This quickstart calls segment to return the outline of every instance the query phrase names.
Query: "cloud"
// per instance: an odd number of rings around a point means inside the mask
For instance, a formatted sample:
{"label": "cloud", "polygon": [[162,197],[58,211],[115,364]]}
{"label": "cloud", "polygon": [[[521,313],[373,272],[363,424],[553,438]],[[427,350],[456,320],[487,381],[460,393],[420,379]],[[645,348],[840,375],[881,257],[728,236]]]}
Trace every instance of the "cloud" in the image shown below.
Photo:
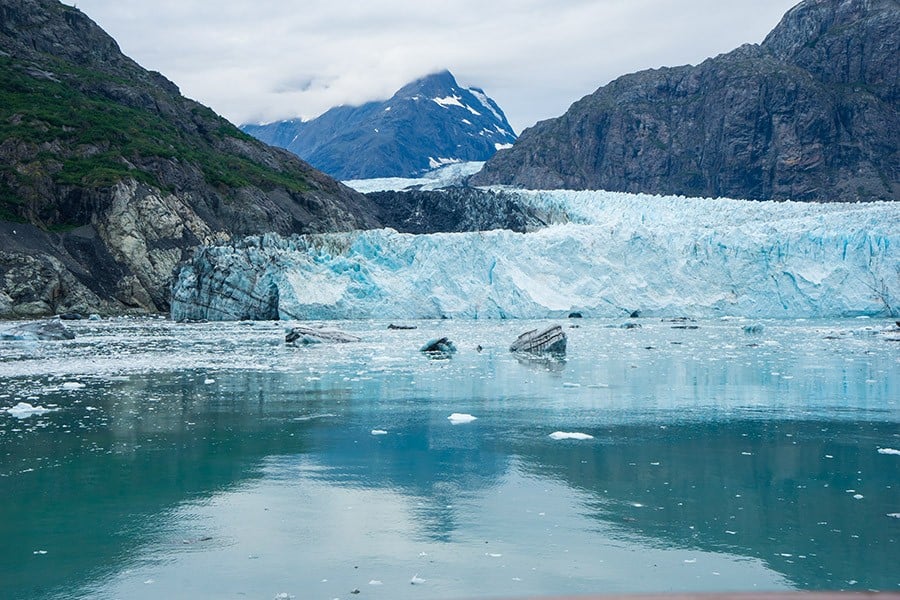
{"label": "cloud", "polygon": [[79,0],[76,5],[116,38],[124,52],[149,69],[158,70],[177,83],[185,94],[206,104],[236,123],[316,116],[333,106],[386,98],[413,78],[448,67],[462,83],[482,87],[503,107],[517,132],[539,120],[560,115],[571,103],[618,76],[635,70],[697,62],[745,43],[760,41],[794,2],[790,0],[584,0],[465,0],[440,4],[409,0],[307,0],[298,3],[281,0],[221,0],[215,3],[196,0]]}

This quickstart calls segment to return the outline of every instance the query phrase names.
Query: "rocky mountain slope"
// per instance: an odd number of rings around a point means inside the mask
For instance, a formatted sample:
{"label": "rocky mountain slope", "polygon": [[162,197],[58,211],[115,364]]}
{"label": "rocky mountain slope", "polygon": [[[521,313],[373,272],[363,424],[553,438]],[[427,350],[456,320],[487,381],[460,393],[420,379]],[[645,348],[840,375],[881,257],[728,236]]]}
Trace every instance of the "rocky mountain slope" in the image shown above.
{"label": "rocky mountain slope", "polygon": [[358,107],[344,106],[337,107],[310,121],[293,120],[261,125],[242,125],[244,131],[267,143],[288,149],[323,171],[341,180],[387,177],[411,177],[449,162],[487,160],[499,149],[515,141],[515,135],[500,107],[480,89],[461,87],[448,70],[409,83],[387,101],[368,103]]}
{"label": "rocky mountain slope", "polygon": [[80,11],[53,0],[0,0],[0,317],[31,316],[69,311],[167,311],[173,267],[197,244],[229,240],[232,236],[273,231],[283,234],[343,230],[377,225],[370,201],[282,150],[271,148],[246,135],[202,105],[181,96],[176,86],[159,74],[145,70],[121,53],[115,41]]}
{"label": "rocky mountain slope", "polygon": [[754,199],[784,199],[830,201],[900,200],[900,2],[896,0],[806,0],[790,10],[761,45],[747,45],[696,66],[658,69],[624,76],[574,104],[564,115],[526,130],[512,149],[498,153],[472,181],[477,184],[506,184],[537,189],[558,188],[591,189]]}

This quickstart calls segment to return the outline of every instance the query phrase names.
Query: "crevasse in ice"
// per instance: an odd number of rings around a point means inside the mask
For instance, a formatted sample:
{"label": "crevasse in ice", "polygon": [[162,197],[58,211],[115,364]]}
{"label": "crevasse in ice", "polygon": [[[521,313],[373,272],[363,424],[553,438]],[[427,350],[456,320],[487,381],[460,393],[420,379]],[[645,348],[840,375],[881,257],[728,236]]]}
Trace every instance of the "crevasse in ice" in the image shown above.
{"label": "crevasse in ice", "polygon": [[172,316],[176,319],[210,319],[505,318],[561,317],[575,310],[586,316],[615,317],[639,311],[646,316],[676,316],[815,317],[896,314],[900,307],[900,204],[830,204],[694,199],[603,192],[519,191],[522,202],[551,213],[568,215],[566,221],[529,234],[504,231],[410,235],[387,229],[337,234],[250,237],[227,246],[205,248],[179,270],[173,287]]}

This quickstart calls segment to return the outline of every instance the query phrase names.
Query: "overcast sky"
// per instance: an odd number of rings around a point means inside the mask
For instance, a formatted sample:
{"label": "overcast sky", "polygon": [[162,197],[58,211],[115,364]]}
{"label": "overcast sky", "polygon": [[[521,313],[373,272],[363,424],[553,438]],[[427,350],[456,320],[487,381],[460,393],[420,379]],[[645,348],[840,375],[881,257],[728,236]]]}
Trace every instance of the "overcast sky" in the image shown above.
{"label": "overcast sky", "polygon": [[116,39],[124,52],[147,69],[160,71],[179,86],[184,94],[208,105],[236,124],[296,117],[313,118],[333,106],[387,98],[406,83],[428,73],[448,68],[461,84],[481,87],[502,106],[517,133],[539,120],[561,115],[573,102],[620,75],[648,68],[693,64],[746,43],[759,43],[797,0],[465,0],[434,2],[413,0],[65,0],[82,10]]}

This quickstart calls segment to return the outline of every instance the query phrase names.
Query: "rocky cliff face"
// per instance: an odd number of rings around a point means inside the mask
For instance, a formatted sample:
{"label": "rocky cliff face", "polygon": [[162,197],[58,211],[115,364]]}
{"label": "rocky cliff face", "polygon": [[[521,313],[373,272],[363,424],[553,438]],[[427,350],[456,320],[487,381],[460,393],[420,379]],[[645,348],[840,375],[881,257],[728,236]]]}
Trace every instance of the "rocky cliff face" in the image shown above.
{"label": "rocky cliff face", "polygon": [[653,70],[622,77],[574,104],[564,115],[526,130],[512,149],[498,153],[472,181],[477,184],[506,184],[530,188],[600,189],[695,196],[830,201],[900,200],[900,3],[896,0],[806,0],[790,11],[761,45],[748,45],[697,65]]}
{"label": "rocky cliff face", "polygon": [[564,214],[539,210],[523,202],[516,194],[466,187],[457,187],[439,190],[382,191],[369,193],[367,197],[378,207],[377,213],[380,221],[386,226],[403,233],[422,234],[445,232],[468,232],[504,229],[519,232],[533,231],[553,223],[567,221]]}
{"label": "rocky cliff face", "polygon": [[501,108],[480,89],[461,87],[450,72],[444,71],[420,79],[405,86],[387,101],[369,103],[356,107],[337,107],[310,121],[291,120],[262,125],[243,125],[241,129],[265,142],[288,149],[323,171],[341,180],[387,177],[412,177],[449,162],[483,161],[494,155],[498,148],[513,143],[516,138]]}
{"label": "rocky cliff face", "polygon": [[234,236],[274,231],[282,234],[346,230],[377,225],[371,202],[283,150],[271,148],[246,135],[202,105],[181,96],[176,86],[159,74],[145,70],[119,52],[118,44],[82,13],[54,0],[0,0],[0,317],[32,316],[70,311],[166,311],[173,267],[197,244],[222,242]]}

